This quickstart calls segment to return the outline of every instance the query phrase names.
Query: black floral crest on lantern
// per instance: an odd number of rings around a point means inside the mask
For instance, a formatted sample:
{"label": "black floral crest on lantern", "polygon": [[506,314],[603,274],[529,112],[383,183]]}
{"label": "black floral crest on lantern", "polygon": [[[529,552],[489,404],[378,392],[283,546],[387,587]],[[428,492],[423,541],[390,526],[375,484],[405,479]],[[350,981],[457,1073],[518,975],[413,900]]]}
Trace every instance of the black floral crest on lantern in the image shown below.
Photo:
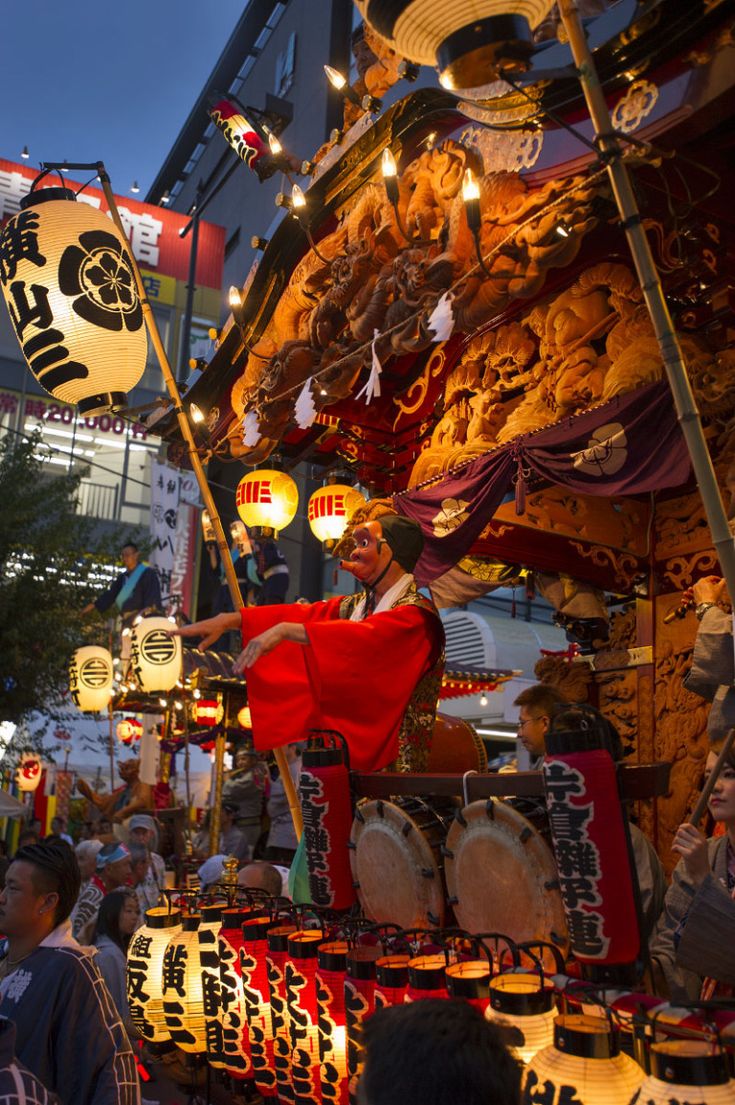
{"label": "black floral crest on lantern", "polygon": [[66,247],[59,264],[59,286],[62,293],[68,296],[78,296],[72,304],[74,311],[87,322],[104,329],[119,331],[125,328],[131,332],[137,331],[143,323],[142,310],[137,290],[130,256],[116,237],[103,231],[89,231],[79,235],[79,244]]}

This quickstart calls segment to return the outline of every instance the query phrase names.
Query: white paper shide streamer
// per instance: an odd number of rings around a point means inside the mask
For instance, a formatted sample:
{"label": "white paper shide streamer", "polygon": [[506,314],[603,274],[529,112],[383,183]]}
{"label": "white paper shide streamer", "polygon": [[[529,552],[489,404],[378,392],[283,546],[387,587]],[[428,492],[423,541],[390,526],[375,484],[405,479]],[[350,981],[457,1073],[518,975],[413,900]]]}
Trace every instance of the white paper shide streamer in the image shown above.
{"label": "white paper shide streamer", "polygon": [[428,321],[428,329],[433,332],[435,341],[439,342],[448,340],[454,330],[455,320],[452,308],[452,296],[450,292],[445,292],[440,298]]}
{"label": "white paper shide streamer", "polygon": [[250,447],[254,447],[261,439],[261,435],[257,413],[253,410],[246,412],[243,422],[243,445]]}
{"label": "white paper shide streamer", "polygon": [[313,401],[312,388],[313,377],[309,377],[306,381],[296,401],[294,412],[297,424],[300,428],[305,429],[309,428],[315,421],[317,412]]}
{"label": "white paper shide streamer", "polygon": [[382,366],[378,357],[376,349],[376,341],[380,334],[379,330],[375,328],[372,346],[372,362],[370,374],[366,383],[362,389],[358,392],[355,398],[358,399],[365,395],[366,405],[370,403],[374,397],[380,397],[381,393],[380,378],[382,371]]}

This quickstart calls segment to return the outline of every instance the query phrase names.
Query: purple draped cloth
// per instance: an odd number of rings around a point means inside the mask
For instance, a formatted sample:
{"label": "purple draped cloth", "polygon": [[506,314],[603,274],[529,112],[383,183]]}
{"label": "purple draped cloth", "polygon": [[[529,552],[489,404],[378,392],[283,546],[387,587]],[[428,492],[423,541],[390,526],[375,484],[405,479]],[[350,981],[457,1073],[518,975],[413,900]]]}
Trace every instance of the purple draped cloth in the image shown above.
{"label": "purple draped cloth", "polygon": [[620,396],[595,409],[536,432],[524,435],[472,461],[454,475],[423,489],[415,489],[395,497],[396,510],[420,523],[425,539],[424,550],[415,570],[417,582],[423,586],[441,575],[467,554],[514,485],[518,512],[523,514],[526,481],[531,475],[588,495],[613,496],[640,494],[685,483],[690,473],[690,460],[667,383],[658,382]]}

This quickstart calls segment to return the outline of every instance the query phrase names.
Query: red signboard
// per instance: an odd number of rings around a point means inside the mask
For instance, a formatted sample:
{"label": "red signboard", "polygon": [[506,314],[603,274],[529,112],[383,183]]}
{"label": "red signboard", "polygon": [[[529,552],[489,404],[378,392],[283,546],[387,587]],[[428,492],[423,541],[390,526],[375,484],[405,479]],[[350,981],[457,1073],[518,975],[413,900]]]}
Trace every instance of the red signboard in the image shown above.
{"label": "red signboard", "polygon": [[[187,281],[191,241],[191,233],[182,239],[179,232],[190,222],[187,216],[125,196],[114,196],[136,259],[142,268],[181,280]],[[199,227],[196,279],[198,285],[218,289],[222,286],[225,228],[202,221]],[[21,198],[26,194],[39,171],[35,168],[0,159],[0,225],[19,211]],[[77,198],[105,212],[109,209],[102,190],[90,185]],[[39,187],[59,187],[59,174],[53,173],[44,178]],[[65,173],[61,176],[65,185],[76,192],[82,185]]]}

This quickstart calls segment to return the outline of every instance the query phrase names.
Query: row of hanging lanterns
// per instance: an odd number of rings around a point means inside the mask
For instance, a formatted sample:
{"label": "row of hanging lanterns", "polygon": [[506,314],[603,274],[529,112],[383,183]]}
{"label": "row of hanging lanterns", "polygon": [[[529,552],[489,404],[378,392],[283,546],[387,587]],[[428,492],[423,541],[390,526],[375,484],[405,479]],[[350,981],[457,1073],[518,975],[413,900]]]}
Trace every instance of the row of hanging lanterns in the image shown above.
{"label": "row of hanging lanterns", "polygon": [[539,973],[512,965],[494,974],[492,956],[483,953],[480,938],[474,938],[475,950],[449,960],[446,949],[432,942],[442,934],[421,933],[424,944],[411,951],[395,951],[403,937],[416,940],[417,933],[392,933],[386,944],[351,942],[322,928],[300,928],[296,915],[287,923],[272,912],[272,903],[264,899],[229,907],[223,902],[206,904],[192,914],[161,908],[147,911],[144,926],[133,936],[128,953],[127,982],[131,1019],[147,1043],[165,1044],[171,1041],[239,1081],[250,1081],[264,1100],[298,1101],[302,1105],[349,1105],[362,1068],[362,1024],[378,1008],[431,998],[469,1000],[490,1020],[517,1031],[516,1057],[524,1064],[524,1100],[578,1101],[583,1105],[628,1105],[640,1099],[662,1105],[678,1095],[692,1104],[735,1105],[735,1084],[729,1080],[727,1060],[718,1046],[693,1039],[657,1041],[649,1047],[650,1075],[621,1050],[619,1034],[605,1014],[557,1013],[555,988]]}
{"label": "row of hanging lanterns", "polygon": [[[298,488],[292,477],[285,472],[273,469],[259,469],[248,473],[241,479],[236,490],[235,502],[240,518],[254,538],[265,537],[277,538],[279,533],[294,520],[298,507]],[[356,488],[343,483],[328,482],[313,493],[308,501],[307,515],[311,531],[318,540],[330,546],[341,538],[355,510],[365,502],[364,495]]]}

